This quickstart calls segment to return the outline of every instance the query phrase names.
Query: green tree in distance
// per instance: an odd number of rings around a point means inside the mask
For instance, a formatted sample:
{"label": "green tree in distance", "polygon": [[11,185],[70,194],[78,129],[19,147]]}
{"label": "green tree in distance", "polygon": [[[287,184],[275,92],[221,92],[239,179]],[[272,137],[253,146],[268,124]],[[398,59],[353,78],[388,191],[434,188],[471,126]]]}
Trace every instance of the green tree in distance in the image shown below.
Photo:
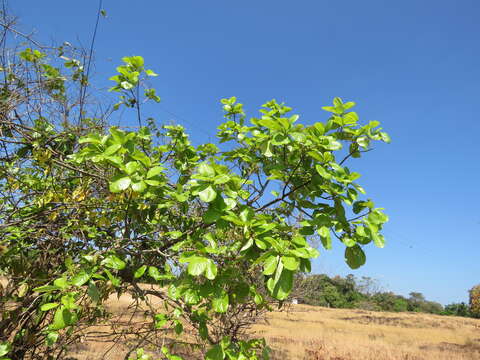
{"label": "green tree in distance", "polygon": [[[196,147],[192,145],[184,128],[176,125],[157,126],[155,120],[143,115],[142,104],[146,101],[161,101],[153,88],[144,86],[144,79],[156,77],[140,56],[125,57],[114,76],[111,91],[120,95],[112,112],[100,112],[101,107],[87,102],[88,76],[84,62],[74,57],[75,50],[65,45],[48,52],[31,42],[20,50],[2,52],[12,56],[1,63],[0,172],[0,272],[6,280],[0,295],[0,359],[49,359],[66,357],[69,345],[81,338],[82,330],[108,316],[104,303],[113,294],[130,294],[133,304],[143,301],[150,304],[144,315],[151,321],[150,339],[166,339],[167,329],[173,329],[181,338],[187,324],[197,336],[193,351],[201,351],[206,359],[250,359],[269,358],[264,340],[244,338],[241,324],[234,315],[269,308],[272,301],[282,302],[290,295],[296,272],[310,272],[312,259],[320,255],[309,240],[318,235],[325,250],[332,248],[332,237],[345,247],[345,261],[354,270],[366,262],[364,247],[372,242],[378,247],[384,247],[384,239],[380,232],[388,218],[372,201],[363,197],[366,191],[356,182],[361,175],[347,167],[347,162],[360,158],[374,140],[388,142],[389,138],[376,121],[360,124],[358,115],[350,109],[356,104],[335,98],[332,105],[323,107],[328,114],[325,120],[303,125],[288,105],[272,100],[264,104],[257,115],[249,117],[235,97],[221,100],[226,119],[218,127],[217,137],[220,145],[206,143]],[[128,108],[140,126],[135,131],[108,124],[118,123],[115,110]],[[182,340],[158,342],[166,359],[181,359],[175,354]],[[161,301],[162,308],[151,306],[152,297]]]}

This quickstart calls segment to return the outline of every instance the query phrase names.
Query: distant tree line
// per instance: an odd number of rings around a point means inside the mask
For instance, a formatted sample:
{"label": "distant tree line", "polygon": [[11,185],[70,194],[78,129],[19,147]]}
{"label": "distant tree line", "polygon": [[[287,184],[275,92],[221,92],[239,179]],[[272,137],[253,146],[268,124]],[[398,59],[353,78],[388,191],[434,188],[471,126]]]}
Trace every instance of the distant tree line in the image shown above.
{"label": "distant tree line", "polygon": [[480,284],[470,290],[470,303],[452,303],[445,306],[437,302],[427,300],[421,292],[411,292],[408,297],[396,294],[390,291],[384,291],[377,280],[369,277],[356,278],[354,275],[350,274],[345,277],[338,276],[330,277],[324,274],[316,274],[314,275],[302,275],[298,282],[298,285],[294,294],[298,302],[310,305],[337,308],[353,308],[377,311],[406,312],[418,312],[445,315],[469,317],[480,317]]}

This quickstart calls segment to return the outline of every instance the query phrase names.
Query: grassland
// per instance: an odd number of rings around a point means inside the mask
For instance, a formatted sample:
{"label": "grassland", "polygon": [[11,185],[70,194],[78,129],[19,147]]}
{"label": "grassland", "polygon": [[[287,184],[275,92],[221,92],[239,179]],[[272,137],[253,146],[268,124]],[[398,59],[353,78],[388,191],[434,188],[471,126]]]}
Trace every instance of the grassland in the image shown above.
{"label": "grassland", "polygon": [[254,329],[257,335],[265,337],[275,352],[275,358],[282,359],[344,360],[421,360],[425,359],[440,360],[480,359],[480,320],[412,313],[391,313],[356,310],[333,309],[296,305],[289,312],[283,313],[276,312],[269,315],[268,324],[257,324]]}
{"label": "grassland", "polygon": [[[288,311],[270,313],[266,321],[255,325],[251,331],[256,336],[265,337],[273,350],[273,359],[334,360],[465,360],[480,360],[480,320],[411,313],[391,313],[356,310],[332,309],[302,305],[292,305]],[[115,345],[113,341],[115,330],[108,324],[91,329],[86,335],[84,342],[76,346],[71,353],[74,359],[101,359],[118,360],[123,359],[130,345]],[[142,322],[140,314],[131,314],[127,308],[128,298],[120,298],[120,301],[112,301],[109,308],[116,313],[116,324],[122,324],[122,320],[138,317],[137,330],[142,332]]]}

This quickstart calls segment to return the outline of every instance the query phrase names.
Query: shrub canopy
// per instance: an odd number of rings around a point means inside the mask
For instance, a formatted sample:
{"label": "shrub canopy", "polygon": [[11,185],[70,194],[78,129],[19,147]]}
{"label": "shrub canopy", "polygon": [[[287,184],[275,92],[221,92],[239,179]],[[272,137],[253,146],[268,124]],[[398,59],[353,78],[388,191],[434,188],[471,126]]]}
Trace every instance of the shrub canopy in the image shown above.
{"label": "shrub canopy", "polygon": [[[118,102],[112,107],[87,95],[89,76],[84,61],[69,44],[50,50],[35,47],[33,43],[11,50],[5,43],[1,66],[0,121],[0,270],[7,282],[1,287],[0,355],[14,359],[60,357],[81,335],[81,330],[102,320],[107,313],[104,303],[113,294],[129,293],[133,303],[155,296],[165,305],[160,309],[151,306],[146,313],[151,322],[151,332],[156,338],[172,328],[180,335],[187,327],[197,335],[196,342],[207,359],[255,359],[268,356],[264,341],[243,338],[239,314],[268,308],[272,301],[282,302],[290,295],[295,272],[310,272],[312,259],[320,254],[310,241],[318,237],[325,249],[330,249],[335,238],[345,247],[345,261],[354,270],[366,262],[364,247],[371,243],[383,248],[384,239],[380,232],[388,217],[372,201],[363,197],[366,191],[356,182],[361,175],[345,165],[371,149],[372,141],[390,141],[377,120],[360,125],[358,115],[350,109],[356,104],[335,98],[332,105],[323,108],[328,114],[325,121],[303,124],[287,105],[273,100],[266,102],[257,115],[249,118],[235,97],[220,100],[226,117],[217,130],[218,142],[192,146],[184,127],[176,125],[157,126],[155,119],[143,117],[142,104],[146,101],[161,101],[153,88],[144,86],[144,79],[156,77],[140,56],[125,57],[112,78],[111,92],[118,94]],[[116,110],[125,109],[140,125],[133,130],[108,124],[118,123]],[[174,341],[164,343],[165,358],[176,359]],[[147,289],[142,283],[156,284]]]}

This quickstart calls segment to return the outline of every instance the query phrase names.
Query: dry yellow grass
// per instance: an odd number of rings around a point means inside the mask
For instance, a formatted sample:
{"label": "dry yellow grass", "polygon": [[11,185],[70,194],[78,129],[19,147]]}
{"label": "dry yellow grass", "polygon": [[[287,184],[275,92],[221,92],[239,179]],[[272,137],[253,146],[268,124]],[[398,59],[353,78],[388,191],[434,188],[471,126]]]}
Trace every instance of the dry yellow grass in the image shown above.
{"label": "dry yellow grass", "polygon": [[399,359],[412,360],[428,359],[441,360],[480,359],[480,320],[455,317],[447,317],[425,314],[372,312],[360,310],[331,309],[301,305],[294,305],[288,313],[270,313],[268,324],[256,325],[254,329],[257,335],[265,337],[275,352],[275,357],[279,359],[346,360],[395,360]]}
{"label": "dry yellow grass", "polygon": [[[273,351],[272,359],[333,360],[480,360],[480,320],[467,318],[439,316],[426,314],[374,312],[361,310],[332,309],[302,305],[291,305],[288,311],[269,313],[267,322],[256,324],[251,331],[252,335],[265,338]],[[135,312],[128,306],[133,301],[129,296],[123,295],[118,300],[115,296],[109,300],[107,307],[115,316],[107,323],[85,329],[84,341],[74,346],[69,353],[71,359],[86,360],[121,360],[129,350],[135,346],[131,338],[122,334],[126,327],[130,326],[130,331],[139,333],[148,329],[148,324],[143,317],[141,308]],[[154,301],[154,306],[160,308],[161,304]],[[175,336],[173,332],[168,332],[167,337]]]}
{"label": "dry yellow grass", "polygon": [[[424,314],[374,312],[358,310],[332,309],[302,305],[292,305],[288,311],[270,313],[267,322],[255,325],[251,331],[253,335],[266,338],[273,351],[273,359],[332,360],[469,360],[480,359],[480,320],[456,317],[448,317]],[[128,349],[127,346],[115,345],[110,349],[113,344],[110,337],[105,337],[104,341],[93,340],[88,335],[86,341],[74,350],[77,359],[101,359],[118,360],[123,359]],[[109,308],[115,311],[120,318],[128,318],[133,315],[126,308],[129,299],[122,297],[119,302],[112,301]],[[106,335],[110,331],[107,324],[102,327],[95,327],[94,331],[104,331]],[[136,314],[137,319],[141,322],[141,314]]]}

